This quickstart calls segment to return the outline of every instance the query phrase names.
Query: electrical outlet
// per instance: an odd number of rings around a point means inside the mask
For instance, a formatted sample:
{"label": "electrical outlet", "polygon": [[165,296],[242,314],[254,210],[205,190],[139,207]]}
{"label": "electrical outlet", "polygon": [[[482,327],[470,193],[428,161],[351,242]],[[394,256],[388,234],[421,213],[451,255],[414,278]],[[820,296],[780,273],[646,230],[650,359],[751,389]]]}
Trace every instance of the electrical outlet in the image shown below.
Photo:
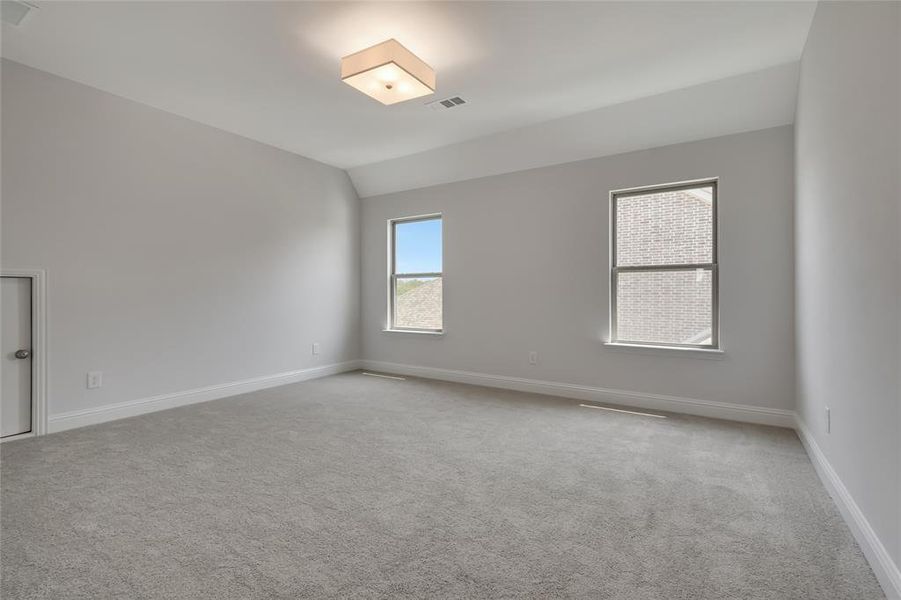
{"label": "electrical outlet", "polygon": [[531,365],[537,365],[538,361],[538,353],[535,351],[530,351],[528,357],[530,366]]}
{"label": "electrical outlet", "polygon": [[102,387],[102,383],[103,373],[100,371],[92,371],[87,373],[86,385],[88,389],[96,389]]}
{"label": "electrical outlet", "polygon": [[829,407],[825,407],[826,429],[827,434],[831,434],[831,411]]}
{"label": "electrical outlet", "polygon": [[312,346],[312,355],[319,355],[320,353],[320,344],[318,343],[313,343]]}

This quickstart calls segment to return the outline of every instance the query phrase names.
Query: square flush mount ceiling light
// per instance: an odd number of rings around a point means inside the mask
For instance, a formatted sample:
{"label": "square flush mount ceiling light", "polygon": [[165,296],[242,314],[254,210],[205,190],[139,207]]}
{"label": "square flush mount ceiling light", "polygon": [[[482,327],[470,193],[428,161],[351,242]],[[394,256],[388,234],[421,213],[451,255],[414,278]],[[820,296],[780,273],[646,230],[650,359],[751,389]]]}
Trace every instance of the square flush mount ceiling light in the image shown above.
{"label": "square flush mount ceiling light", "polygon": [[389,40],[345,57],[341,61],[341,79],[356,89],[386,105],[394,104],[434,93],[436,89],[436,75],[433,69],[394,39]]}

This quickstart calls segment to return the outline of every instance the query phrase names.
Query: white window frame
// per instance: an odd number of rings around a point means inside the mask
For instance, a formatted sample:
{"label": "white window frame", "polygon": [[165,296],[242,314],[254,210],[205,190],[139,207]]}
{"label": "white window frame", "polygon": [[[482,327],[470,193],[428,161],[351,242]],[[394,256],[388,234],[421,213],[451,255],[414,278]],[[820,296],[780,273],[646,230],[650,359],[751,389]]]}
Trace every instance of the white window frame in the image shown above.
{"label": "white window frame", "polygon": [[[634,346],[638,347],[689,350],[721,351],[719,307],[718,220],[718,177],[610,191],[610,286],[609,307],[610,338],[607,345]],[[679,264],[670,263],[638,266],[618,266],[616,254],[616,232],[617,210],[616,203],[619,198],[699,188],[712,187],[712,243],[711,262],[703,263]],[[617,294],[618,274],[628,272],[695,271],[699,269],[709,271],[711,275],[711,329],[710,344],[678,344],[667,342],[634,341],[619,338],[617,328]]]}
{"label": "white window frame", "polygon": [[[442,334],[444,330],[443,273],[444,250],[443,243],[444,238],[443,233],[444,222],[442,212],[429,214],[398,218],[388,220],[388,300],[387,331],[413,333]],[[396,225],[438,219],[441,223],[442,234],[441,238],[442,242],[441,254],[442,262],[442,271],[425,273],[396,273]],[[414,278],[438,278],[442,280],[442,329],[436,329],[405,327],[397,326],[395,322],[396,290],[397,279],[412,279]]]}

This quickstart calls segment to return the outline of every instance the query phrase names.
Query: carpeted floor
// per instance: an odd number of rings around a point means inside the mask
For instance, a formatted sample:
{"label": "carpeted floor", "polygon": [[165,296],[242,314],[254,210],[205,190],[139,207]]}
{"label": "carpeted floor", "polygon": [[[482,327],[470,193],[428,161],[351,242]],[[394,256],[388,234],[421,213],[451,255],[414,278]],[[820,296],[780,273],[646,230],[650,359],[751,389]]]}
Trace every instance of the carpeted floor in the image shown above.
{"label": "carpeted floor", "polygon": [[3,445],[0,550],[3,600],[59,599],[466,598],[581,598],[626,600],[831,599],[866,600],[884,598],[875,579],[792,431],[674,415],[660,419],[579,407],[578,401],[420,380],[394,381],[352,373]]}

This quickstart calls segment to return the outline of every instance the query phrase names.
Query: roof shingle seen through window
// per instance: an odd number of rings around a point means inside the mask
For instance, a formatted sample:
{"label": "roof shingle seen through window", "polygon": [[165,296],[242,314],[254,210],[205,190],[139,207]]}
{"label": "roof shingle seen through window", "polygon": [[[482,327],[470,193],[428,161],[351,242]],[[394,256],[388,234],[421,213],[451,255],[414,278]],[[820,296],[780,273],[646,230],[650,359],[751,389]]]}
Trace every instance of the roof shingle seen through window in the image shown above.
{"label": "roof shingle seen through window", "polygon": [[439,330],[443,329],[442,316],[442,278],[434,278],[423,282],[395,296],[395,327]]}

